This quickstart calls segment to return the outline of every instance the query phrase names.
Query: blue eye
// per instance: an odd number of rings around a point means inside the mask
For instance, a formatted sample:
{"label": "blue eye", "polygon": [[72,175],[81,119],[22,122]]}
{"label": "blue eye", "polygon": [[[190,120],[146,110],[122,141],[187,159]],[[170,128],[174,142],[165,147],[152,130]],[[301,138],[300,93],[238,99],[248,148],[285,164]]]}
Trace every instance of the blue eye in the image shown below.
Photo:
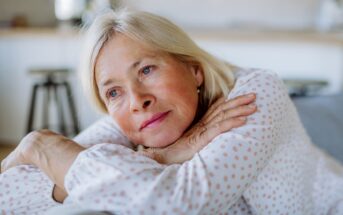
{"label": "blue eye", "polygon": [[117,96],[117,94],[118,94],[116,90],[110,90],[108,94],[109,96],[109,97],[113,98]]}
{"label": "blue eye", "polygon": [[146,66],[148,67],[144,67],[142,71],[143,74],[146,75],[150,73],[151,71],[151,66]]}

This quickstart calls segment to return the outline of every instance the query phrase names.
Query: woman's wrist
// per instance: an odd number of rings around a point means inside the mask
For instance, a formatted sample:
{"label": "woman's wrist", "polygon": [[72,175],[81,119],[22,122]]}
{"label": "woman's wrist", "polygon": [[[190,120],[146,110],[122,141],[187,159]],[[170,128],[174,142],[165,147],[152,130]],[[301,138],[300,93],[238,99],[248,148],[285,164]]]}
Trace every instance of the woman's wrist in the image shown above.
{"label": "woman's wrist", "polygon": [[34,156],[37,158],[35,162],[38,168],[39,168],[48,175],[53,182],[59,187],[64,188],[64,178],[74,161],[80,152],[84,150],[84,148],[72,141],[61,141],[63,142],[55,141],[57,142],[48,143],[46,147],[41,147],[41,150],[38,151],[38,156]]}
{"label": "woman's wrist", "polygon": [[80,152],[84,150],[84,148],[75,142],[61,135],[52,132],[47,130],[43,130],[41,131],[37,131],[32,133],[30,138],[26,146],[25,150],[23,150],[23,157],[27,163],[37,166],[41,170],[58,186],[62,188],[64,187],[64,178],[67,172],[74,161]]}
{"label": "woman's wrist", "polygon": [[38,159],[39,154],[37,145],[38,147],[40,137],[40,133],[37,131],[33,131],[25,136],[21,141],[18,147],[17,148],[18,160],[23,164],[27,164],[37,166],[36,164]]}

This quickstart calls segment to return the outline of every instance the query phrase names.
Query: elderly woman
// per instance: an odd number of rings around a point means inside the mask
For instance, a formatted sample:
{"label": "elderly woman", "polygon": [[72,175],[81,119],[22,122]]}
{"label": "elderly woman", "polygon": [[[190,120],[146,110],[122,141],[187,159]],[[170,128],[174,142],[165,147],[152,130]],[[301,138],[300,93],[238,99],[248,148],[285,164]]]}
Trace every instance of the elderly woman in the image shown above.
{"label": "elderly woman", "polygon": [[109,12],[97,18],[88,31],[83,72],[82,76],[87,90],[99,108],[111,116],[96,123],[72,140],[48,131],[33,132],[25,137],[14,152],[2,162],[2,172],[0,179],[0,207],[4,213],[25,214],[39,214],[63,202],[67,205],[91,210],[122,214],[343,214],[343,168],[314,147],[307,136],[284,86],[275,74],[261,70],[243,69],[231,66],[202,50],[179,28],[164,18],[144,12],[121,11],[117,13]]}

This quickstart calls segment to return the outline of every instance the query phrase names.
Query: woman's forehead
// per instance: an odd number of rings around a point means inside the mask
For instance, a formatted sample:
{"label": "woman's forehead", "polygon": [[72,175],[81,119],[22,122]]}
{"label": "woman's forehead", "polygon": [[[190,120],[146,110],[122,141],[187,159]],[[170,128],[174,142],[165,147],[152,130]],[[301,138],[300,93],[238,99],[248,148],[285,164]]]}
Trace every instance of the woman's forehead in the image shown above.
{"label": "woman's forehead", "polygon": [[145,41],[138,41],[131,38],[123,34],[119,34],[114,36],[108,41],[104,45],[101,49],[98,55],[96,65],[102,61],[108,62],[117,63],[121,65],[125,63],[133,64],[142,60],[143,59],[158,59],[174,57],[170,54],[144,42]]}
{"label": "woman's forehead", "polygon": [[117,32],[119,33],[114,33],[103,45],[102,49],[107,48],[105,47],[111,46],[111,48],[120,48],[124,50],[127,49],[135,49],[139,47],[138,51],[150,53],[157,53],[162,51],[158,49],[158,48],[148,42],[141,39],[131,37],[123,33]]}

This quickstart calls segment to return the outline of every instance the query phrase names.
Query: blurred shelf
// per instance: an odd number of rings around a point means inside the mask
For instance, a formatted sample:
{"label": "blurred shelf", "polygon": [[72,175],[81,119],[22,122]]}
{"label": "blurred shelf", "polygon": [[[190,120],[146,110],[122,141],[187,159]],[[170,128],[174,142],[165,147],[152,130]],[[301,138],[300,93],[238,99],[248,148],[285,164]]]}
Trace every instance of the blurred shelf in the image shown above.
{"label": "blurred shelf", "polygon": [[305,96],[316,95],[320,94],[321,89],[322,90],[329,85],[328,81],[318,80],[302,79],[304,80],[296,79],[285,79],[283,80],[288,89],[290,96],[294,97],[299,96]]}
{"label": "blurred shelf", "polygon": [[[208,40],[222,42],[228,41],[237,42],[247,42],[251,41],[256,42],[280,42],[284,41],[291,42],[304,42],[323,43],[327,44],[330,43],[334,45],[343,45],[343,32],[321,32],[308,30],[300,31],[289,31],[257,30],[245,30],[223,29],[184,29],[194,40]],[[80,28],[75,27],[65,28],[50,28],[0,28],[0,37],[16,37],[37,36],[70,37],[76,37],[80,35]]]}
{"label": "blurred shelf", "polygon": [[228,41],[226,40],[234,41],[238,41],[247,42],[251,41],[270,42],[272,41],[279,42],[285,41],[300,42],[330,43],[337,45],[343,45],[343,32],[329,32],[307,31],[288,31],[256,30],[211,30],[200,30],[189,30],[187,31],[194,39],[205,40]]}
{"label": "blurred shelf", "polygon": [[35,37],[43,36],[64,37],[74,37],[79,35],[80,29],[75,27],[76,28],[61,28],[45,27],[43,28],[35,27],[33,28],[0,28],[0,38],[3,37],[31,37],[31,36]]}

